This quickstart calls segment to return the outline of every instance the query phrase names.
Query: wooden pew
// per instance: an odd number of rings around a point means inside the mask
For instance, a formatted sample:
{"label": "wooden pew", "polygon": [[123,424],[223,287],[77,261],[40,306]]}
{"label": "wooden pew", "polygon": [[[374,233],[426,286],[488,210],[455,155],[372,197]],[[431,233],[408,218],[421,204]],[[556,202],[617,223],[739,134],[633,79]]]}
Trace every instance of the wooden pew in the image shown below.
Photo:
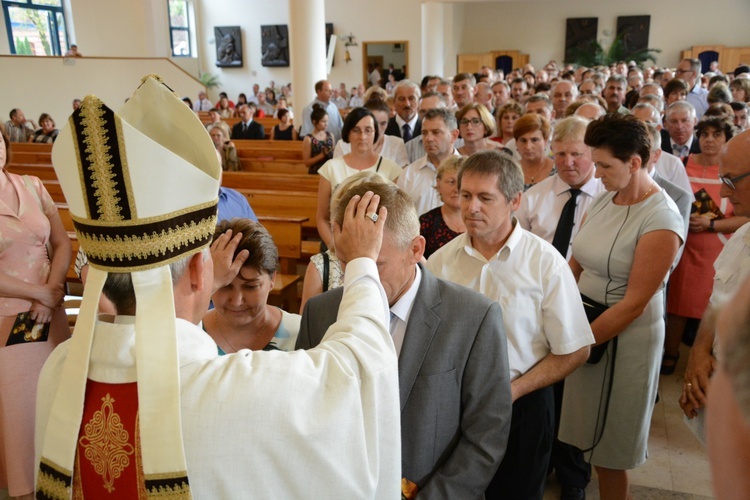
{"label": "wooden pew", "polygon": [[306,175],[308,171],[308,167],[301,162],[268,159],[264,158],[240,158],[239,160],[243,172],[265,173],[272,174],[299,174]]}
{"label": "wooden pew", "polygon": [[40,143],[11,143],[10,148],[11,152],[21,152],[44,153],[51,153],[52,148],[52,144]]}
{"label": "wooden pew", "polygon": [[299,174],[268,174],[252,172],[223,172],[222,185],[236,190],[246,189],[264,191],[282,191],[312,193],[317,196],[319,178],[317,175]]}
{"label": "wooden pew", "polygon": [[51,156],[51,152],[16,151],[15,148],[11,148],[11,162],[18,164],[52,164]]}
{"label": "wooden pew", "polygon": [[259,216],[259,221],[270,233],[277,247],[280,259],[280,271],[277,275],[275,283],[268,300],[270,304],[275,305],[291,312],[299,309],[298,290],[298,282],[302,279],[297,273],[297,263],[301,256],[302,223],[307,219],[303,217],[277,217]]}
{"label": "wooden pew", "polygon": [[57,180],[56,174],[51,164],[21,164],[11,161],[6,167],[7,171],[19,175],[29,175],[37,177],[43,181],[50,180]]}

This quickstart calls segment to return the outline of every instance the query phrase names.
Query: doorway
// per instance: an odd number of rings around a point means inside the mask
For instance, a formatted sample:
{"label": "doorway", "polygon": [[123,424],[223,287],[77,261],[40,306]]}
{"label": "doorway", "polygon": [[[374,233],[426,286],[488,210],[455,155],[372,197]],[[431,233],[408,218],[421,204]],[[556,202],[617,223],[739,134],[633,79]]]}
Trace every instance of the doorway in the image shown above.
{"label": "doorway", "polygon": [[408,41],[380,41],[376,42],[362,42],[363,58],[363,82],[366,87],[370,87],[377,76],[372,74],[376,67],[380,76],[379,85],[384,88],[388,80],[389,73],[393,72],[396,82],[408,77]]}

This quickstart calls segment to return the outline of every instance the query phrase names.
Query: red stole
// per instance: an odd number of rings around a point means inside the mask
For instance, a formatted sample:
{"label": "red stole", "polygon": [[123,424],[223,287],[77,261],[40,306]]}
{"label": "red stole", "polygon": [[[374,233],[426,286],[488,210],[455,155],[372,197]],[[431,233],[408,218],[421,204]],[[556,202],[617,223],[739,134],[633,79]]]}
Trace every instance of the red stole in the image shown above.
{"label": "red stole", "polygon": [[137,383],[109,384],[87,380],[86,392],[83,416],[77,443],[73,484],[73,499],[123,498],[134,499],[147,498],[142,467],[138,420],[138,406]]}

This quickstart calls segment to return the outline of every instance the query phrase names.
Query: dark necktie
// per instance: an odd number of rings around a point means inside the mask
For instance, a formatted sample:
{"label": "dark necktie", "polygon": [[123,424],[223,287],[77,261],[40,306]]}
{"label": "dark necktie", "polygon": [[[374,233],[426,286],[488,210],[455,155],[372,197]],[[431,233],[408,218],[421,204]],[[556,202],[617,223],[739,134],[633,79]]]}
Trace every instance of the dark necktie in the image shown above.
{"label": "dark necktie", "polygon": [[402,127],[402,137],[405,143],[412,139],[412,132],[410,127],[406,122]]}
{"label": "dark necktie", "polygon": [[247,131],[248,125],[247,123],[243,122],[242,127],[242,131],[243,133]]}
{"label": "dark necktie", "polygon": [[575,218],[576,200],[581,191],[580,189],[570,188],[570,198],[563,207],[555,233],[552,244],[560,253],[566,259],[570,242]]}

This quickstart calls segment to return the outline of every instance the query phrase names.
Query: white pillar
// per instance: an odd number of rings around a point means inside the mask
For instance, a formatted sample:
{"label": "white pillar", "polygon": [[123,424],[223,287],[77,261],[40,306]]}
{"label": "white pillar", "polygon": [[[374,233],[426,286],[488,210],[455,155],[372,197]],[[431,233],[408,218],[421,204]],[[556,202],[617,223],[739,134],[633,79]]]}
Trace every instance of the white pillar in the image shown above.
{"label": "white pillar", "polygon": [[315,98],[314,83],[326,78],[325,13],[325,5],[324,0],[289,0],[289,46],[294,108],[301,124],[302,109]]}
{"label": "white pillar", "polygon": [[444,39],[443,35],[444,25],[444,4],[436,2],[424,2],[422,6],[421,26],[422,30],[422,76],[431,75],[444,75]]}

